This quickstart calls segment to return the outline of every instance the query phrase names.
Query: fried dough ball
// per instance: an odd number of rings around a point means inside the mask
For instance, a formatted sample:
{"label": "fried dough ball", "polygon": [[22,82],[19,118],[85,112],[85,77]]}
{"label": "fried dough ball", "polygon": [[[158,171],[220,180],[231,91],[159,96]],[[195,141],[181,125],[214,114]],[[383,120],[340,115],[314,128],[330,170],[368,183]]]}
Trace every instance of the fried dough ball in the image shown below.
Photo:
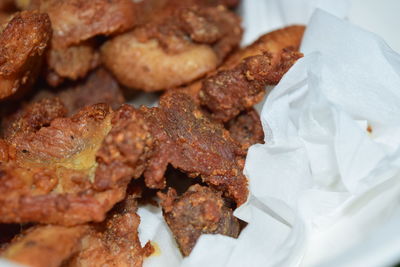
{"label": "fried dough ball", "polygon": [[253,108],[242,112],[236,117],[228,122],[226,125],[227,130],[230,132],[231,137],[241,145],[243,149],[247,150],[251,145],[259,143],[264,143],[264,134],[259,115],[256,110]]}
{"label": "fried dough ball", "polygon": [[152,19],[144,25],[106,42],[101,50],[102,61],[121,83],[130,88],[140,89],[146,91],[154,91],[163,90],[183,85],[199,78],[216,69],[223,60],[240,42],[242,31],[239,18],[223,6],[211,7],[190,5],[184,1],[169,1],[167,5],[159,11],[154,13]]}
{"label": "fried dough ball", "polygon": [[95,45],[91,42],[86,42],[79,45],[72,46],[67,48],[57,49],[51,49],[48,54],[47,57],[48,70],[47,79],[48,84],[55,87],[61,84],[65,78],[72,80],[76,80],[80,78],[84,78],[90,70],[92,70],[97,67],[100,63],[99,53],[96,49]]}
{"label": "fried dough ball", "polygon": [[70,259],[62,266],[69,267],[76,267],[80,266],[91,267],[114,266],[141,267],[143,260],[147,253],[146,248],[142,248],[138,235],[138,228],[140,221],[140,217],[136,214],[137,208],[137,202],[133,196],[129,196],[121,203],[117,204],[111,212],[107,215],[107,219],[101,223],[92,225],[89,232],[82,238],[79,252]]}
{"label": "fried dough ball", "polygon": [[34,267],[58,267],[75,252],[78,252],[80,241],[83,235],[88,231],[89,227],[84,225],[82,226],[68,227],[53,225],[47,225],[45,226],[36,226],[29,229],[16,237],[0,256],[11,261],[22,265]]}
{"label": "fried dough ball", "polygon": [[152,141],[142,117],[137,111],[127,105],[112,113],[110,107],[104,104],[98,104],[83,109],[71,118],[55,118],[48,127],[43,127],[35,132],[25,132],[17,133],[7,142],[8,160],[0,165],[0,222],[15,222],[19,223],[28,222],[53,223],[70,226],[91,221],[103,221],[106,212],[116,203],[124,198],[127,185],[132,177],[139,177],[143,171],[144,160],[149,152]]}
{"label": "fried dough ball", "polygon": [[174,94],[168,94],[160,98],[160,107],[156,108],[141,107],[155,141],[153,153],[149,159],[144,174],[146,185],[150,188],[165,188],[165,178],[164,174],[169,164],[193,178],[200,176],[202,180],[211,186],[221,191],[228,197],[232,198],[239,206],[245,202],[248,194],[247,181],[242,172],[244,151],[238,146],[230,136],[228,131],[224,129],[222,125],[209,120],[195,104],[190,97],[185,94],[178,92]]}
{"label": "fried dough ball", "polygon": [[176,240],[181,251],[184,256],[188,256],[194,247],[199,237],[203,234],[220,234],[236,238],[238,237],[240,230],[239,221],[233,215],[233,211],[225,204],[220,192],[204,186],[197,185],[193,185],[181,196],[178,197],[175,190],[170,188],[167,194],[158,193],[162,200],[161,205],[163,209],[164,217]]}
{"label": "fried dough ball", "polygon": [[39,13],[34,11],[24,11],[14,16],[0,35],[0,99],[8,97],[17,93],[22,93],[30,87],[34,82],[39,72],[42,61],[42,56],[49,42],[51,35],[51,26],[49,18],[46,14]]}

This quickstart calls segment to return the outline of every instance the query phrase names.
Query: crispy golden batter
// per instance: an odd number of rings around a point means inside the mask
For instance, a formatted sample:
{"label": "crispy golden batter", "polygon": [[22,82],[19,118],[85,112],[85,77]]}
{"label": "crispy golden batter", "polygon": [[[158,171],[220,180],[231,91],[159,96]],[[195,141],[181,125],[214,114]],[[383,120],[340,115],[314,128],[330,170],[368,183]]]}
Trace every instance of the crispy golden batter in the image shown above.
{"label": "crispy golden batter", "polygon": [[239,17],[222,6],[210,7],[190,5],[191,1],[170,1],[162,9],[154,13],[151,20],[144,25],[132,31],[114,38],[105,43],[101,50],[102,60],[106,67],[111,70],[118,80],[127,87],[150,91],[164,90],[186,84],[203,76],[217,67],[229,52],[233,50],[240,42],[242,31]]}
{"label": "crispy golden batter", "polygon": [[144,113],[155,141],[153,153],[147,164],[147,168],[144,174],[146,185],[151,188],[165,188],[164,172],[169,164],[193,177],[199,176],[209,185],[223,192],[227,196],[235,200],[238,206],[246,201],[248,192],[246,179],[242,173],[244,151],[239,148],[221,124],[210,121],[187,95],[179,92],[173,94],[167,94],[161,98],[159,108],[144,108],[140,110]]}
{"label": "crispy golden batter", "polygon": [[35,80],[39,72],[42,60],[42,56],[51,36],[51,26],[49,18],[46,14],[28,11],[22,12],[14,16],[0,35],[0,99],[13,95],[19,91],[21,92],[29,88]]}
{"label": "crispy golden batter", "polygon": [[240,113],[238,116],[231,120],[226,124],[226,127],[230,133],[231,137],[236,141],[241,144],[242,148],[247,150],[251,145],[259,143],[264,143],[264,134],[259,115],[255,109],[250,109]]}
{"label": "crispy golden batter", "polygon": [[67,259],[75,252],[79,250],[79,243],[82,237],[88,230],[88,226],[82,226],[68,227],[51,225],[33,227],[16,237],[0,256],[19,264],[34,267],[57,267],[61,265],[63,261]]}
{"label": "crispy golden batter", "polygon": [[55,49],[66,48],[72,45],[80,44],[83,41],[87,40],[96,35],[108,35],[122,32],[132,28],[135,24],[136,15],[134,2],[130,0],[93,0],[89,1],[85,0],[40,0],[40,10],[48,14],[52,23],[53,32],[52,47]]}
{"label": "crispy golden batter", "polygon": [[58,118],[52,121],[50,125],[35,132],[24,132],[15,134],[13,138],[8,140],[8,161],[0,166],[0,222],[28,222],[55,223],[65,225],[73,225],[90,221],[103,221],[106,212],[117,202],[123,199],[127,185],[132,177],[139,177],[144,168],[143,163],[151,143],[148,131],[139,113],[129,106],[124,106],[113,114],[108,106],[103,103],[85,108],[71,118]]}
{"label": "crispy golden batter", "polygon": [[238,115],[242,111],[250,108],[255,104],[261,101],[265,94],[265,86],[277,84],[281,78],[296,61],[298,58],[303,57],[301,53],[289,50],[284,50],[279,56],[274,58],[269,53],[248,57],[233,69],[226,70],[222,70],[204,80],[202,88],[199,94],[201,100],[201,104],[211,112],[214,119],[224,122],[226,122]]}
{"label": "crispy golden batter", "polygon": [[223,65],[222,68],[226,69],[235,67],[244,59],[251,56],[260,55],[267,51],[272,57],[272,61],[274,61],[276,57],[280,57],[280,55],[285,48],[295,51],[299,49],[305,28],[304,26],[300,25],[294,25],[279,29],[263,35],[257,39],[254,43],[237,51],[229,57]]}
{"label": "crispy golden batter", "polygon": [[200,185],[193,185],[183,195],[178,197],[175,190],[170,188],[167,194],[158,194],[162,200],[161,204],[163,209],[164,217],[176,240],[183,255],[188,256],[194,247],[201,234],[221,234],[237,238],[240,231],[239,221],[233,215],[232,209],[226,206],[220,192],[211,189]]}
{"label": "crispy golden batter", "polygon": [[65,78],[69,79],[74,80],[85,77],[89,71],[95,68],[100,64],[100,60],[99,55],[93,43],[91,42],[86,42],[81,44],[61,49],[51,49],[48,54],[47,57],[48,70],[47,79],[48,84],[54,87],[60,85]]}
{"label": "crispy golden batter", "polygon": [[142,262],[146,252],[141,246],[138,236],[138,228],[140,221],[140,217],[136,214],[137,208],[137,203],[133,196],[129,196],[121,203],[117,204],[115,208],[107,215],[107,219],[101,223],[92,225],[89,232],[81,241],[81,246],[79,252],[70,259],[64,266],[67,267],[80,266],[91,267],[114,266],[138,267],[142,266]]}

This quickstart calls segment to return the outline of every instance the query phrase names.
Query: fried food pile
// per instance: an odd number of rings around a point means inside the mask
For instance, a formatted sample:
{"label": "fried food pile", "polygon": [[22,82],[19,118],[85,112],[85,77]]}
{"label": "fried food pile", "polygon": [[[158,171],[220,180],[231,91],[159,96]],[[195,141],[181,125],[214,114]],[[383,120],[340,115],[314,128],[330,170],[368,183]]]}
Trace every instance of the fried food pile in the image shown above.
{"label": "fried food pile", "polygon": [[[137,209],[145,205],[155,205],[161,208],[166,223],[174,236],[183,256],[189,256],[201,234],[220,234],[237,238],[244,225],[232,212],[246,202],[249,192],[247,179],[243,173],[247,150],[252,144],[265,142],[259,115],[254,107],[267,93],[266,86],[276,85],[293,64],[302,57],[299,48],[304,30],[304,26],[291,26],[265,34],[250,46],[240,47],[242,32],[241,21],[235,10],[239,0],[92,0],[5,0],[0,5],[0,256],[25,266],[142,266],[144,260],[155,252],[151,242],[141,242],[138,233],[140,222]],[[139,93],[145,94],[159,90],[159,105],[135,107],[129,104]]]}

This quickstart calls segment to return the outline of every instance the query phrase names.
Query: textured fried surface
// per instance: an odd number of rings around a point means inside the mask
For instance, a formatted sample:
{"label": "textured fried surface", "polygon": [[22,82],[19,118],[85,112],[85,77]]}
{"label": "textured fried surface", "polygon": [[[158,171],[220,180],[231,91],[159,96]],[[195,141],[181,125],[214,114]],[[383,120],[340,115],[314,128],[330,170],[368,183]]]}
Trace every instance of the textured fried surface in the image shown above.
{"label": "textured fried surface", "polygon": [[47,56],[48,71],[47,78],[47,82],[52,86],[58,86],[62,82],[64,78],[74,80],[85,77],[89,71],[93,69],[100,64],[99,54],[96,49],[92,42],[87,42],[66,48],[56,49],[51,49]]}
{"label": "textured fried surface", "polygon": [[14,94],[18,91],[23,91],[30,87],[34,82],[39,71],[42,60],[42,55],[49,42],[51,34],[51,27],[49,17],[45,14],[32,11],[22,12],[14,16],[0,35],[0,99],[7,97]]}
{"label": "textured fried surface", "polygon": [[231,120],[226,124],[226,127],[230,133],[231,137],[235,140],[242,145],[243,149],[248,149],[251,145],[259,143],[264,143],[264,134],[259,115],[255,109],[250,109],[240,113],[238,116]]}
{"label": "textured fried surface", "polygon": [[221,124],[210,121],[187,95],[182,93],[166,94],[160,99],[160,108],[142,108],[151,131],[155,139],[155,146],[153,150],[153,154],[149,160],[144,174],[146,185],[151,188],[165,188],[165,181],[164,174],[168,164],[188,174],[192,177],[200,176],[205,182],[223,192],[227,196],[235,200],[238,206],[246,201],[248,192],[246,179],[242,173],[243,152],[236,144]]}
{"label": "textured fried surface", "polygon": [[226,206],[220,192],[211,189],[200,185],[193,185],[183,195],[178,197],[174,189],[170,189],[166,195],[159,194],[162,200],[161,204],[163,209],[164,217],[176,240],[183,255],[188,256],[192,250],[201,234],[220,234],[232,237],[238,237],[240,230],[239,221],[234,217],[231,209]]}
{"label": "textured fried surface", "polygon": [[240,19],[233,13],[222,6],[210,7],[190,5],[191,1],[169,1],[164,7],[154,13],[151,20],[144,25],[132,31],[116,37],[105,44],[101,51],[102,60],[107,68],[111,70],[118,80],[127,87],[151,91],[163,90],[183,85],[203,76],[217,67],[229,52],[233,50],[240,42],[242,31],[240,25]]}
{"label": "textured fried surface", "polygon": [[244,59],[248,57],[262,54],[264,52],[268,52],[272,57],[273,62],[275,57],[279,57],[283,49],[287,48],[297,52],[299,49],[305,28],[304,26],[298,25],[294,25],[279,29],[263,35],[257,39],[254,43],[237,51],[228,58],[222,67],[225,68],[231,68],[237,65]]}
{"label": "textured fried surface", "polygon": [[222,70],[204,80],[202,88],[199,95],[203,106],[204,106],[211,112],[214,119],[225,122],[235,117],[242,111],[251,107],[262,100],[265,94],[265,86],[270,85],[277,84],[281,78],[302,54],[294,51],[285,50],[278,57],[274,58],[268,53],[249,57],[244,60],[233,69],[226,70]]}
{"label": "textured fried surface", "polygon": [[137,208],[137,203],[133,196],[128,196],[123,202],[118,204],[108,215],[106,220],[99,224],[92,225],[88,234],[82,239],[80,251],[63,266],[82,266],[91,267],[114,266],[141,267],[145,251],[141,246],[138,236],[138,228],[140,221],[140,217],[136,214]]}
{"label": "textured fried surface", "polygon": [[54,49],[65,48],[72,45],[81,43],[83,41],[87,40],[96,35],[108,35],[122,32],[134,26],[136,14],[134,2],[130,0],[93,0],[89,1],[85,0],[41,0],[40,5],[40,10],[49,14],[52,23],[53,33],[52,45]]}
{"label": "textured fried surface", "polygon": [[127,185],[132,177],[138,177],[144,169],[143,158],[151,143],[148,132],[136,111],[131,106],[124,106],[113,114],[108,106],[103,103],[85,108],[71,118],[58,118],[52,121],[50,125],[35,132],[24,132],[15,134],[13,138],[8,141],[8,161],[0,166],[0,222],[30,222],[53,223],[65,225],[72,225],[92,221],[103,221],[106,212],[117,202],[123,199]]}
{"label": "textured fried surface", "polygon": [[114,110],[120,107],[125,101],[123,94],[118,84],[112,76],[108,72],[103,69],[99,69],[91,73],[85,80],[84,80],[67,87],[58,92],[57,95],[60,98],[67,109],[69,114],[73,114],[80,109],[86,106],[101,103],[105,103],[111,106]]}
{"label": "textured fried surface", "polygon": [[18,133],[25,133],[34,132],[45,126],[50,125],[51,121],[56,118],[63,117],[67,114],[67,110],[64,105],[59,98],[55,97],[48,97],[50,98],[45,98],[38,101],[27,104],[18,110],[14,113],[2,119],[2,133],[5,139],[10,140]]}
{"label": "textured fried surface", "polygon": [[88,229],[88,226],[62,227],[64,226],[46,225],[48,226],[38,226],[29,229],[14,239],[0,256],[19,264],[34,267],[57,267],[61,265],[63,261],[69,257],[79,249],[79,241]]}

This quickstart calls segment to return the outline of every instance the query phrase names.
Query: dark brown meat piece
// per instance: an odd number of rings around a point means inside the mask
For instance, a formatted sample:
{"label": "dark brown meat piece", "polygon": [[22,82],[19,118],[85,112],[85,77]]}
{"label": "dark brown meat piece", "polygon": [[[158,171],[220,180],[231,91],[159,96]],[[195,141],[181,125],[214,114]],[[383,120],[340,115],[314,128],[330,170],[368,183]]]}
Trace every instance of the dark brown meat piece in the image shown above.
{"label": "dark brown meat piece", "polygon": [[158,194],[162,200],[161,204],[163,209],[164,217],[176,240],[183,255],[188,256],[194,247],[199,237],[203,234],[220,234],[236,238],[238,237],[240,230],[239,222],[233,215],[232,209],[226,206],[220,192],[214,190],[200,185],[193,185],[183,195],[178,197],[174,189],[169,189],[168,194]]}
{"label": "dark brown meat piece", "polygon": [[75,80],[85,77],[89,71],[97,67],[100,63],[99,53],[97,51],[94,42],[86,42],[84,43],[66,48],[58,49],[51,49],[47,56],[48,71],[47,69],[47,80],[48,84],[54,87],[60,85],[64,80],[64,78]]}
{"label": "dark brown meat piece", "polygon": [[88,226],[82,226],[68,227],[52,225],[48,225],[44,226],[36,226],[29,229],[16,237],[0,256],[4,258],[21,265],[35,267],[58,267],[75,252],[79,250],[79,244],[82,237],[88,230]]}
{"label": "dark brown meat piece", "polygon": [[154,12],[151,20],[130,32],[118,36],[106,42],[101,51],[102,60],[106,67],[111,70],[118,80],[127,87],[150,91],[163,90],[183,85],[199,78],[216,69],[227,55],[239,44],[242,34],[239,17],[222,6],[210,7],[193,4],[193,1],[169,1],[163,7]]}
{"label": "dark brown meat piece", "polygon": [[283,49],[289,49],[295,51],[299,50],[305,28],[305,26],[299,25],[293,25],[276,30],[263,35],[257,39],[254,43],[238,50],[229,57],[221,68],[226,69],[232,68],[236,66],[243,60],[248,57],[262,54],[267,51],[272,57],[272,61],[275,61],[275,58],[279,58],[281,53],[282,53]]}
{"label": "dark brown meat piece", "polygon": [[123,32],[131,28],[135,25],[136,15],[134,2],[130,0],[93,0],[89,1],[85,0],[40,0],[40,11],[47,13],[50,17],[52,24],[53,32],[52,47],[55,49],[66,48],[72,45],[76,45],[97,35],[109,35]]}
{"label": "dark brown meat piece", "polygon": [[219,71],[219,72],[203,81],[203,86],[199,94],[202,105],[208,109],[212,113],[212,117],[219,121],[226,122],[238,115],[242,111],[251,107],[262,100],[265,94],[265,86],[277,84],[281,78],[296,61],[298,58],[303,57],[301,53],[289,50],[284,50],[278,58],[273,59],[269,53],[265,53],[261,55],[252,56],[242,61],[239,65],[232,69]]}
{"label": "dark brown meat piece", "polygon": [[146,253],[145,249],[141,247],[140,241],[138,237],[138,228],[140,221],[140,217],[136,214],[137,208],[137,202],[133,196],[128,196],[123,202],[116,205],[111,212],[107,215],[107,219],[101,223],[92,225],[88,234],[81,240],[81,244],[79,252],[75,255],[63,266],[68,267],[78,266],[93,267],[112,266],[141,267]]}
{"label": "dark brown meat piece", "polygon": [[86,106],[101,103],[105,103],[111,106],[114,110],[120,107],[125,101],[123,94],[118,84],[112,76],[108,72],[103,69],[98,69],[90,74],[87,78],[72,85],[61,89],[56,95],[60,98],[62,102],[66,107],[70,116],[80,109]]}
{"label": "dark brown meat piece", "polygon": [[32,11],[29,12],[22,12],[14,16],[0,35],[0,99],[16,94],[17,92],[22,93],[28,89],[34,82],[39,73],[42,60],[42,56],[49,42],[51,35],[51,25],[48,15]]}
{"label": "dark brown meat piece", "polygon": [[126,188],[132,177],[139,177],[144,168],[144,160],[149,152],[152,141],[142,117],[136,110],[129,106],[123,106],[113,114],[106,104],[99,104],[85,108],[70,118],[58,118],[52,121],[50,126],[41,128],[35,132],[26,132],[16,133],[13,138],[7,141],[8,161],[0,165],[0,221],[5,223],[16,222],[20,223],[27,222],[54,223],[70,226],[91,221],[103,221],[106,212],[116,203],[124,198]]}
{"label": "dark brown meat piece", "polygon": [[236,141],[242,145],[242,148],[247,150],[251,145],[259,143],[264,143],[264,134],[259,115],[255,109],[252,109],[241,112],[237,117],[227,122],[226,127],[230,133],[231,137]]}
{"label": "dark brown meat piece", "polygon": [[185,94],[177,92],[160,97],[160,108],[148,108],[142,107],[141,110],[145,115],[150,130],[155,140],[155,145],[152,155],[147,164],[147,168],[144,174],[146,185],[151,188],[165,188],[165,173],[168,163],[192,177],[200,176],[204,182],[221,191],[228,197],[232,198],[239,205],[245,202],[248,194],[247,181],[242,172],[244,151],[238,146],[230,136],[228,131],[224,129],[222,125],[209,120],[195,104],[190,97]]}

